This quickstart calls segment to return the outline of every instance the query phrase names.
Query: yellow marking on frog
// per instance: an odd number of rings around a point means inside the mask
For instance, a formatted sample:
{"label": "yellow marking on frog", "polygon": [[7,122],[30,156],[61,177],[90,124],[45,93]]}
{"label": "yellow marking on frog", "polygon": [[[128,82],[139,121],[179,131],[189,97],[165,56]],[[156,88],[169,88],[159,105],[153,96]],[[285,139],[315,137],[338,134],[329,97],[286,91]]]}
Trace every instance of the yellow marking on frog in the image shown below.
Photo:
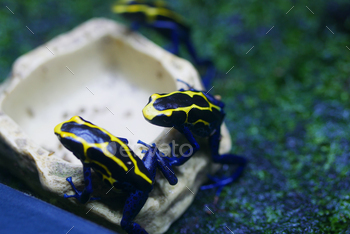
{"label": "yellow marking on frog", "polygon": [[106,179],[110,182],[113,181],[117,181],[114,179],[113,178],[111,173],[106,166],[95,160],[91,160],[90,162],[95,164],[99,166],[105,170],[107,172],[108,176],[102,173],[101,171],[93,169],[98,172],[99,172],[100,175],[102,175],[102,179]]}
{"label": "yellow marking on frog", "polygon": [[155,6],[154,7],[142,4],[127,5],[127,1],[124,6],[123,3],[122,3],[115,5],[112,7],[112,11],[119,14],[126,13],[132,13],[141,12],[145,14],[148,23],[151,23],[155,21],[157,16],[162,16],[167,17],[180,24],[183,24],[184,19],[183,21],[182,17],[169,9],[165,8],[165,4],[159,4],[161,3],[155,4]]}
{"label": "yellow marking on frog", "polygon": [[[104,155],[113,160],[114,161],[127,172],[128,168],[124,163],[124,162],[114,155],[110,153],[107,149],[109,142],[97,143],[90,143],[86,142],[83,138],[77,136],[73,133],[67,132],[63,132],[61,129],[63,124],[73,122],[83,125],[85,125],[89,127],[98,129],[104,133],[109,136],[112,142],[116,142],[124,148],[124,150],[128,155],[134,166],[134,170],[135,174],[140,176],[149,183],[152,184],[152,180],[148,176],[141,172],[137,164],[136,160],[130,152],[130,148],[122,141],[108,132],[104,129],[90,123],[84,121],[78,116],[74,116],[69,120],[61,123],[56,126],[54,130],[57,135],[58,133],[61,138],[71,137],[71,138],[75,139],[83,145],[84,153],[85,157],[88,158],[88,163],[93,161],[96,162],[95,160],[90,160],[87,156],[87,152],[88,148],[93,147],[99,148],[103,151]],[[105,171],[109,171],[108,169]]]}
{"label": "yellow marking on frog", "polygon": [[192,123],[194,125],[201,122],[204,123],[204,124],[209,126],[210,125],[209,122],[205,121],[201,119],[197,120],[196,122]]}
{"label": "yellow marking on frog", "polygon": [[[180,111],[184,111],[186,114],[186,119],[185,123],[188,123],[188,114],[191,109],[195,108],[201,110],[206,110],[213,111],[213,109],[218,109],[216,110],[221,111],[221,109],[219,106],[212,104],[202,92],[186,91],[176,91],[167,94],[163,94],[161,95],[156,93],[151,96],[152,100],[152,101],[145,106],[142,111],[144,116],[147,120],[151,120],[157,116],[161,114],[168,116],[168,117],[172,115],[173,112]],[[154,103],[157,99],[172,96],[170,95],[178,94],[178,93],[187,95],[193,98],[195,95],[203,97],[209,105],[209,107],[202,107],[195,104],[193,104],[190,106],[183,107],[179,107],[175,109],[158,110],[154,107]],[[209,123],[203,120],[199,119],[194,124],[198,122],[202,122],[207,125],[209,125]]]}

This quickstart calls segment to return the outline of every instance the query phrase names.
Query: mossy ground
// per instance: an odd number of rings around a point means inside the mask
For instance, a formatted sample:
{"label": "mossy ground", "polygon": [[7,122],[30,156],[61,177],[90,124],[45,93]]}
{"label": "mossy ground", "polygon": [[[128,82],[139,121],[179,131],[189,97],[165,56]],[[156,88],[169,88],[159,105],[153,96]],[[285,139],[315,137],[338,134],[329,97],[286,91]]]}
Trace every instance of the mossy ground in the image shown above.
{"label": "mossy ground", "polygon": [[[232,233],[273,233],[349,233],[350,215],[350,136],[350,107],[349,103],[350,69],[350,31],[349,4],[345,1],[326,1],[303,4],[292,1],[238,1],[183,0],[170,3],[177,12],[181,13],[192,26],[193,30],[192,38],[202,57],[211,57],[220,71],[213,84],[214,88],[209,92],[221,95],[226,104],[226,123],[231,133],[233,146],[232,152],[246,156],[249,162],[243,176],[235,183],[224,188],[216,208],[211,204],[216,191],[199,192],[193,204],[177,222],[172,225],[168,233]],[[109,11],[113,1],[29,1],[20,2],[6,1],[0,5],[0,77],[4,78],[9,74],[11,65],[16,58],[56,36],[93,17],[103,17],[122,20]],[[153,31],[141,30],[147,37],[159,43],[165,43]],[[2,175],[1,182],[23,189],[16,180]],[[219,174],[223,175],[233,169],[225,167]],[[208,213],[207,205],[213,212]],[[13,15],[6,6],[13,10]],[[34,33],[29,31],[27,25]]]}

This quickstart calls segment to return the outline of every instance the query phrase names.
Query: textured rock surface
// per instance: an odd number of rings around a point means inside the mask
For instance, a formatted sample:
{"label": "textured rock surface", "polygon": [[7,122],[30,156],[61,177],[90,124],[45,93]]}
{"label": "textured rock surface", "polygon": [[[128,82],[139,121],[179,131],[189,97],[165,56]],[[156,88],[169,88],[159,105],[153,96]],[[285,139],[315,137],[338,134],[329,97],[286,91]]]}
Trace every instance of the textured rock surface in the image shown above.
{"label": "textured rock surface", "polygon": [[[93,19],[68,33],[58,37],[18,59],[14,65],[11,78],[1,87],[0,106],[0,164],[33,188],[39,193],[62,198],[64,193],[71,193],[71,188],[64,178],[71,176],[79,189],[83,187],[82,167],[80,162],[69,152],[61,147],[52,130],[56,124],[75,115],[80,115],[86,119],[106,129],[117,136],[128,138],[132,149],[141,157],[141,148],[134,143],[139,139],[146,142],[167,143],[174,139],[178,142],[186,141],[176,130],[165,129],[150,125],[143,119],[141,111],[148,99],[149,95],[155,92],[169,92],[184,86],[175,79],[180,78],[198,89],[202,89],[198,75],[191,64],[170,54],[141,36],[112,21],[103,19]],[[184,166],[174,169],[180,182],[175,186],[170,186],[158,172],[154,188],[149,199],[135,221],[143,226],[151,233],[162,233],[182,214],[191,203],[199,187],[206,179],[206,174],[219,168],[211,163],[205,141],[199,139],[202,149]],[[103,200],[91,202],[86,205],[77,204],[74,199],[65,200],[61,199],[62,205],[84,217],[116,230],[118,229],[126,194],[106,193],[111,189],[94,178],[95,196],[101,196]],[[231,143],[227,130],[223,125],[220,153],[230,151]]]}

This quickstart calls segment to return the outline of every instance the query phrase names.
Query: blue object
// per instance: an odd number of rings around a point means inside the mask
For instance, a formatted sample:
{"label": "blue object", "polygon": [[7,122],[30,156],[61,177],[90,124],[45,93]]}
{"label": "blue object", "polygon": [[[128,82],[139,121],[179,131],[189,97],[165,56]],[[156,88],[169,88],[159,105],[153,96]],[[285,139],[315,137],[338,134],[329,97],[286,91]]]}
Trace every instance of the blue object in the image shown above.
{"label": "blue object", "polygon": [[5,234],[16,234],[33,233],[40,234],[44,233],[57,234],[81,234],[93,233],[104,234],[111,234],[116,233],[84,219],[50,204],[25,194],[0,183],[0,192],[1,196],[0,203],[0,233]]}

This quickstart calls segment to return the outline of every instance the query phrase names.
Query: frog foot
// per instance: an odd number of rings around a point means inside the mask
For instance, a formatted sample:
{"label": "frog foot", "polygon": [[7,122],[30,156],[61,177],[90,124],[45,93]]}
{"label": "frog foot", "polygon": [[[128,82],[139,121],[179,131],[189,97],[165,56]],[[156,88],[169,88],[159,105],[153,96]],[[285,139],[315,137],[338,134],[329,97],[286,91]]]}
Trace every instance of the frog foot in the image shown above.
{"label": "frog foot", "polygon": [[64,194],[64,198],[70,198],[74,197],[75,198],[81,203],[86,203],[91,200],[100,200],[100,198],[98,197],[91,197],[91,193],[88,193],[85,189],[82,191],[80,191],[77,189],[72,181],[72,177],[67,177],[66,179],[70,184],[72,188],[75,192],[75,194],[74,195],[70,195]]}

